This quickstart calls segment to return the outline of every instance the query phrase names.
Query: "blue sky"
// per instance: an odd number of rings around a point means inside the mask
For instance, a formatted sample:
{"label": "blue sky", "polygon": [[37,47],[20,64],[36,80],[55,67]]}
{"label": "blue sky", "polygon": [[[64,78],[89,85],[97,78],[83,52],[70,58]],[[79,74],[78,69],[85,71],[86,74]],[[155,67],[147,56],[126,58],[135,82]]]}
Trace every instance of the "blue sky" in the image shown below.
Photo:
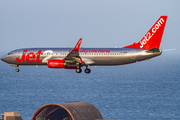
{"label": "blue sky", "polygon": [[140,0],[136,1],[132,0],[73,0],[75,1],[65,0],[19,0],[14,1],[6,0],[0,0],[0,49],[1,53],[5,53],[18,48],[35,47],[74,47],[78,40],[82,37],[83,39],[81,47],[121,47],[140,41],[141,39],[161,15],[167,15],[168,17],[162,41],[161,45],[161,49],[180,48],[180,13],[180,0],[174,0],[173,1],[167,0]]}

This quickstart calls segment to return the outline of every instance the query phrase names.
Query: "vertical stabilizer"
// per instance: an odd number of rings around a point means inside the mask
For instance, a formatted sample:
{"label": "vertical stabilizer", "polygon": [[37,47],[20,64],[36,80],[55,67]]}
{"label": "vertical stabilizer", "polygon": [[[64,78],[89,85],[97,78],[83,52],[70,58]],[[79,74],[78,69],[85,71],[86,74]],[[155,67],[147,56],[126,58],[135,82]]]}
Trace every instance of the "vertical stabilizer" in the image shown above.
{"label": "vertical stabilizer", "polygon": [[167,16],[161,16],[155,23],[151,28],[145,35],[138,43],[135,43],[131,45],[123,47],[124,48],[131,48],[146,49],[150,49],[155,47],[159,48],[160,46],[161,41],[162,37],[166,22],[167,18]]}

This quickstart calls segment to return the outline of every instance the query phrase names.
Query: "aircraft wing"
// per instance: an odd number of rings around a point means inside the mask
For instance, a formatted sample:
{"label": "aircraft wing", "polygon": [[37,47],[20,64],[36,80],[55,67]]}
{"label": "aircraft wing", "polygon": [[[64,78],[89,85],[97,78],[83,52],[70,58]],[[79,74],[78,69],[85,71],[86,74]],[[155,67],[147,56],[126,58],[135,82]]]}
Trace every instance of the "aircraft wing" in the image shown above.
{"label": "aircraft wing", "polygon": [[90,65],[95,63],[93,60],[85,58],[82,58],[83,62],[87,65]]}
{"label": "aircraft wing", "polygon": [[82,60],[80,56],[79,55],[79,49],[81,44],[82,38],[80,38],[73,50],[64,58],[65,63],[66,62],[70,62],[70,63],[74,62],[78,63],[85,64]]}

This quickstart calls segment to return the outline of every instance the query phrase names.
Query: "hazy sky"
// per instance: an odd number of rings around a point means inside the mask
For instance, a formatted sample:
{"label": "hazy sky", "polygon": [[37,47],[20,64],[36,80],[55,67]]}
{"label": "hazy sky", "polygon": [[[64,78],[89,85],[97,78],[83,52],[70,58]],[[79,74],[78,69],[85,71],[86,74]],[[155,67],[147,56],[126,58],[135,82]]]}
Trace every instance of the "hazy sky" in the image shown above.
{"label": "hazy sky", "polygon": [[180,48],[180,0],[137,0],[114,0],[43,0],[0,0],[0,51],[4,53],[8,52],[15,49],[29,47],[74,47],[78,40],[82,37],[83,39],[81,47],[121,47],[140,41],[141,39],[161,15],[167,15],[168,17],[161,45],[161,49]]}

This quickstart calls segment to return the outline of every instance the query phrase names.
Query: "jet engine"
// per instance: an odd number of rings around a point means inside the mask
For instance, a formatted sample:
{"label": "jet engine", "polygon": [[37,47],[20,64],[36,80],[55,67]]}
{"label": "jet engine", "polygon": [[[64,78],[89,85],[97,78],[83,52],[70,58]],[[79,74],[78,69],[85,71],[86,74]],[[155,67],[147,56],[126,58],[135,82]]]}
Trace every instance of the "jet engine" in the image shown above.
{"label": "jet engine", "polygon": [[48,60],[48,67],[51,68],[65,68],[66,66],[66,62],[65,64],[64,60],[54,59],[50,59],[52,60]]}

